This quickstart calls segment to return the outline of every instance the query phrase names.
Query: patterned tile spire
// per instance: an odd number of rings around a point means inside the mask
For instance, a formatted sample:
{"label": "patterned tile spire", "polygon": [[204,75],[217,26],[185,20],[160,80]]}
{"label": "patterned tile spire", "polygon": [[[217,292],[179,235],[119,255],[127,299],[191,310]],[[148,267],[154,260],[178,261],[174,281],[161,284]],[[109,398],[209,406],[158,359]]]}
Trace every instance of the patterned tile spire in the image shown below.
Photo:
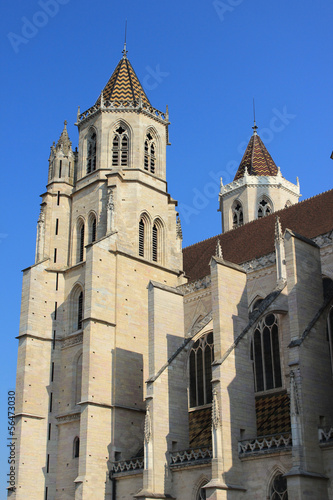
{"label": "patterned tile spire", "polygon": [[236,173],[234,180],[236,180],[244,176],[246,168],[248,175],[265,176],[276,176],[278,173],[278,168],[263,143],[257,132],[258,127],[254,118],[253,133]]}
{"label": "patterned tile spire", "polygon": [[[133,68],[127,57],[126,41],[125,40],[124,47],[122,52],[123,56],[116,67],[111,77],[104,88],[102,92],[104,102],[112,102],[117,107],[122,103],[127,104],[131,103],[135,104],[139,102],[141,94],[141,98],[142,102],[150,106],[151,105]],[[99,96],[95,104],[99,106],[101,102],[101,96]]]}

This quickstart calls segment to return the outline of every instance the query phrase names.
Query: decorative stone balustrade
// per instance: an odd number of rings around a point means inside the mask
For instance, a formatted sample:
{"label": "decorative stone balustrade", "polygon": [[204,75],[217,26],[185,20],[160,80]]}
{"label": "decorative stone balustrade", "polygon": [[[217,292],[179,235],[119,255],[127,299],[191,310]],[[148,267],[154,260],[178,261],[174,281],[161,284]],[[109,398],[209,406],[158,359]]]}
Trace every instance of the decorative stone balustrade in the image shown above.
{"label": "decorative stone balustrade", "polygon": [[144,459],[143,457],[139,457],[137,458],[133,458],[129,460],[119,461],[112,464],[111,472],[114,473],[119,473],[133,471],[137,470],[138,471],[143,469],[144,467]]}
{"label": "decorative stone balustrade", "polygon": [[197,465],[200,463],[210,463],[212,456],[212,452],[211,448],[201,448],[191,449],[180,451],[170,453],[170,467],[177,467],[183,465]]}
{"label": "decorative stone balustrade", "polygon": [[292,438],[291,433],[282,433],[268,436],[264,436],[253,439],[241,441],[239,443],[239,455],[241,458],[247,456],[257,454],[261,452],[264,453],[271,453],[287,449],[291,449],[292,443]]}
{"label": "decorative stone balustrade", "polygon": [[162,121],[168,124],[168,117],[166,113],[162,112],[143,102],[139,103],[134,101],[104,101],[100,104],[96,104],[87,110],[77,116],[77,124],[92,116],[97,112],[101,110],[106,112],[114,110],[119,110],[117,111],[126,110],[131,110],[142,111],[152,117]]}
{"label": "decorative stone balustrade", "polygon": [[318,429],[319,441],[322,445],[322,443],[324,444],[330,442],[333,444],[333,427],[331,427],[326,429],[320,428]]}

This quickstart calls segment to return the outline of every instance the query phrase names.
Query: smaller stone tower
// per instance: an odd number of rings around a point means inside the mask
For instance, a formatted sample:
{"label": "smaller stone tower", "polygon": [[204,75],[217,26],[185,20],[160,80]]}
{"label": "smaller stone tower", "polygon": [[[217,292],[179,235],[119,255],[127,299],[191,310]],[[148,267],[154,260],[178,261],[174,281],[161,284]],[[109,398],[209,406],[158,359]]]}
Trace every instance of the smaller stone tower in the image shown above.
{"label": "smaller stone tower", "polygon": [[286,180],[282,175],[279,167],[277,167],[258,134],[256,122],[254,122],[253,133],[239,166],[234,179],[232,182],[224,186],[221,179],[221,187],[219,196],[220,204],[219,210],[222,215],[222,232],[228,231],[246,223],[297,203],[300,196],[300,190],[298,178],[296,185]]}

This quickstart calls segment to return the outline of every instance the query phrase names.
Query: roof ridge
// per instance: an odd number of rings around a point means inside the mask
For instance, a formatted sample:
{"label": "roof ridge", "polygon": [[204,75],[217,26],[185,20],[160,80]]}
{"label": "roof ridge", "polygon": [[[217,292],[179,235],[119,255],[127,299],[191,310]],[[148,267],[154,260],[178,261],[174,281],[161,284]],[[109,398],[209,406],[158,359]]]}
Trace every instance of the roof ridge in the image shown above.
{"label": "roof ridge", "polygon": [[309,201],[333,190],[333,188],[323,192],[305,199],[287,207],[285,207],[266,216],[260,219],[255,219],[248,222],[239,227],[234,229],[230,229],[227,231],[223,233],[219,233],[217,234],[197,242],[187,246],[183,248],[183,251],[196,245],[198,245],[204,242],[224,235],[246,226],[248,226],[255,223],[259,220],[263,220],[267,219],[272,216],[275,216],[283,211],[287,210],[304,203]]}

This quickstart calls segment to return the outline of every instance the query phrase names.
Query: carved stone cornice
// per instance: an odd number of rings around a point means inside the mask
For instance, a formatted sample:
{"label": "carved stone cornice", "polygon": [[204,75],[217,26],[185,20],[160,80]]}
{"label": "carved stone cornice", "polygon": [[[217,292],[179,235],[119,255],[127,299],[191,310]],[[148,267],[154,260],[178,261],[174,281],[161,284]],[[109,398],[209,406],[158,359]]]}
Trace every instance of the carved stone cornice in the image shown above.
{"label": "carved stone cornice", "polygon": [[80,333],[67,337],[62,340],[62,344],[61,348],[64,349],[78,344],[82,344],[83,340],[83,334],[81,331]]}
{"label": "carved stone cornice", "polygon": [[62,424],[74,421],[80,420],[81,413],[69,413],[67,414],[56,416],[57,424]]}

